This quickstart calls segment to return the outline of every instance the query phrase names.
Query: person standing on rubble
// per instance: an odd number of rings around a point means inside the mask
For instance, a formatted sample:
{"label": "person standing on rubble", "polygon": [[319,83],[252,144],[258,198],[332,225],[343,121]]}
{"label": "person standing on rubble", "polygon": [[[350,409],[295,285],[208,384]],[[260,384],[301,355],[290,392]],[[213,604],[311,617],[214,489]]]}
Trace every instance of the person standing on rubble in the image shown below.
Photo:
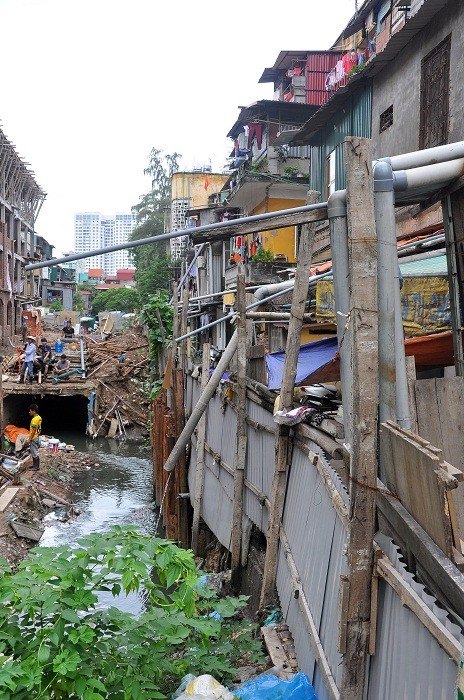
{"label": "person standing on rubble", "polygon": [[20,379],[20,383],[24,383],[26,374],[26,370],[28,370],[29,377],[29,381],[32,385],[33,380],[34,370],[34,364],[36,357],[36,342],[34,336],[27,336],[27,342],[24,348],[24,358],[21,369]]}
{"label": "person standing on rubble", "polygon": [[31,470],[34,471],[38,471],[40,466],[39,451],[40,442],[39,441],[42,425],[42,419],[38,412],[38,404],[31,404],[29,407],[29,414],[31,417],[29,437],[30,448],[33,464]]}

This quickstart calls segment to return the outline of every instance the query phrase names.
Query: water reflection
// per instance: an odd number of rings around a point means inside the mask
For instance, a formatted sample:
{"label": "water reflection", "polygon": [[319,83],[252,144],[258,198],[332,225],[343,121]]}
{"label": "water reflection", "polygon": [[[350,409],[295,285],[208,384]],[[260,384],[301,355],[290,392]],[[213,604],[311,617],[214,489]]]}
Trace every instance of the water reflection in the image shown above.
{"label": "water reflection", "polygon": [[[143,446],[102,439],[94,441],[80,436],[63,434],[58,437],[68,444],[73,444],[77,450],[91,454],[96,461],[96,465],[76,475],[73,502],[81,512],[79,516],[65,523],[54,520],[49,521],[40,542],[40,546],[58,546],[68,544],[73,545],[78,538],[87,534],[107,530],[112,524],[136,524],[144,534],[154,534],[158,520],[158,511],[154,506],[152,494],[151,463],[149,449]],[[115,605],[122,610],[138,613],[143,607],[142,597],[134,595],[127,598],[113,599],[112,595],[101,595],[100,607]]]}

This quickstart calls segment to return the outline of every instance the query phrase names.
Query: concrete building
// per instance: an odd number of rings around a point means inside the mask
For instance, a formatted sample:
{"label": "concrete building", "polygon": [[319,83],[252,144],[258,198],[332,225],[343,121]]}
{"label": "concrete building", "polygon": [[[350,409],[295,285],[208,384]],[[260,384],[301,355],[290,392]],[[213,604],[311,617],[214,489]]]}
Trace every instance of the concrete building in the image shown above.
{"label": "concrete building", "polygon": [[[111,215],[104,215],[98,212],[83,212],[75,215],[75,252],[80,253],[120,244],[127,242],[136,224],[135,214],[129,213],[119,213]],[[128,250],[124,250],[95,256],[83,260],[81,269],[86,270],[96,267],[102,267],[108,275],[114,275],[117,269],[129,267],[129,254]]]}
{"label": "concrete building", "polygon": [[17,153],[14,146],[0,128],[0,308],[0,342],[5,343],[19,331],[21,323],[21,312],[26,306],[38,301],[39,296],[41,273],[37,271],[28,272],[24,270],[25,263],[40,260],[43,252],[37,242],[34,230],[35,223],[46,194],[36,182],[34,174]]}
{"label": "concrete building", "polygon": [[[170,216],[166,222],[166,230],[173,232],[187,228],[190,224],[187,215],[188,210],[207,207],[209,197],[220,191],[227,180],[227,175],[212,172],[209,166],[186,172],[177,172],[172,176],[171,187],[171,207]],[[175,238],[170,241],[170,252],[173,257],[180,258],[187,244],[186,238]],[[192,225],[196,225],[195,220]]]}

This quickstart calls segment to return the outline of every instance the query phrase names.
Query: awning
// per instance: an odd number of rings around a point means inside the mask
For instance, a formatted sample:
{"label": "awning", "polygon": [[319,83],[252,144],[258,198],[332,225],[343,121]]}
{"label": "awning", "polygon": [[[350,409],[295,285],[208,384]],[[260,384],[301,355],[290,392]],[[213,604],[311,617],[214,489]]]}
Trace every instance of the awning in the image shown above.
{"label": "awning", "polygon": [[[298,358],[295,384],[300,385],[310,375],[333,360],[338,351],[338,342],[336,336],[333,337],[305,344],[300,347]],[[266,363],[268,371],[268,389],[273,390],[281,389],[282,381],[285,356],[285,352],[270,353],[266,355]]]}

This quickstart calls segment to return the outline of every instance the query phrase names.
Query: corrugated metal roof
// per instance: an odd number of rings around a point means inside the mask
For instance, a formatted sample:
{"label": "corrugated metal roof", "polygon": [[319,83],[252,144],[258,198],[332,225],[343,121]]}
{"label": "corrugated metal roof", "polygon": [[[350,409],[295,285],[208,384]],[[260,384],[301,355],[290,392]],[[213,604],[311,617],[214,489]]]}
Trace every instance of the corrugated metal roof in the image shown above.
{"label": "corrugated metal roof", "polygon": [[302,103],[290,102],[286,102],[275,100],[261,100],[244,107],[242,107],[238,118],[226,136],[232,138],[236,138],[243,129],[243,126],[253,119],[268,119],[281,122],[288,124],[301,125],[313,115],[318,110],[318,106]]}
{"label": "corrugated metal roof", "polygon": [[427,258],[410,262],[400,262],[400,270],[403,277],[443,276],[447,276],[447,264],[446,255],[440,255],[435,257]]}

